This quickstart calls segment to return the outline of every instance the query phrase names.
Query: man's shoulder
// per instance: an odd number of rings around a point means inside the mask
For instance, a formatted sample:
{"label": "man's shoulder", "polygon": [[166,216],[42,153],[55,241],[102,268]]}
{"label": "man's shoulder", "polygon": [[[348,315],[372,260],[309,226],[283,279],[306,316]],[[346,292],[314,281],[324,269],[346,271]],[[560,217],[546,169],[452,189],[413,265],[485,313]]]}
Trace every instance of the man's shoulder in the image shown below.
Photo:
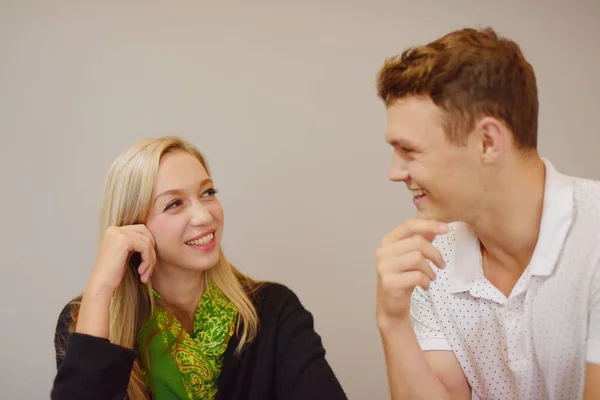
{"label": "man's shoulder", "polygon": [[600,234],[600,181],[585,178],[575,177],[570,177],[573,187],[574,228],[580,228],[591,234]]}
{"label": "man's shoulder", "polygon": [[593,209],[600,210],[600,181],[586,178],[575,177],[571,177],[573,184],[574,194],[574,199],[577,206],[592,207]]}

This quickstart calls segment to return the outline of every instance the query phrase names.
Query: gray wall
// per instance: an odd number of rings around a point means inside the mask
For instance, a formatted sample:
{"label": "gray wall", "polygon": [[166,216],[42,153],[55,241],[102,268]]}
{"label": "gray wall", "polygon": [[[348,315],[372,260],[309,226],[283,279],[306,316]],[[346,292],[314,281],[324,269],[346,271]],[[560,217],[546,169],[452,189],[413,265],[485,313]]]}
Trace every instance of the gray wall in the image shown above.
{"label": "gray wall", "polygon": [[384,399],[388,397],[383,357],[374,318],[375,276],[374,253],[381,237],[414,211],[404,185],[392,185],[386,177],[390,151],[383,139],[384,109],[375,96],[374,77],[383,59],[410,45],[424,43],[458,27],[490,25],[518,41],[537,71],[541,101],[540,148],[562,172],[600,179],[598,165],[600,69],[600,1],[565,2],[529,1],[416,2],[399,0],[350,2],[332,1],[279,2],[123,1],[90,2],[0,1],[0,132],[2,136],[0,215],[2,353],[0,399],[46,399],[55,371],[52,337],[60,308],[83,288],[95,259],[95,232],[103,181],[109,165],[118,153],[142,137],[176,133],[194,142],[205,152],[212,167],[226,212],[225,250],[234,263],[251,276],[278,281],[290,286],[313,313],[328,352],[328,357],[351,399]]}

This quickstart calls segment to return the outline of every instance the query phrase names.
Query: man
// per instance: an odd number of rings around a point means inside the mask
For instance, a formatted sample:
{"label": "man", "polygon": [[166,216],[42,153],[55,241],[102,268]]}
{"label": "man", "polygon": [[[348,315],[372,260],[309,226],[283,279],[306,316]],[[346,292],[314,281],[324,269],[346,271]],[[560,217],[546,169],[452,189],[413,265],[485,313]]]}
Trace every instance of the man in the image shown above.
{"label": "man", "polygon": [[515,42],[499,37],[491,28],[482,30],[464,29],[449,34],[425,46],[416,47],[386,61],[378,75],[378,94],[387,107],[386,141],[394,148],[389,176],[393,182],[403,182],[413,193],[418,218],[405,222],[386,236],[377,252],[378,274],[377,319],[385,352],[392,399],[470,399],[473,392],[481,399],[600,399],[600,183],[563,175],[537,153],[538,103],[535,73]]}

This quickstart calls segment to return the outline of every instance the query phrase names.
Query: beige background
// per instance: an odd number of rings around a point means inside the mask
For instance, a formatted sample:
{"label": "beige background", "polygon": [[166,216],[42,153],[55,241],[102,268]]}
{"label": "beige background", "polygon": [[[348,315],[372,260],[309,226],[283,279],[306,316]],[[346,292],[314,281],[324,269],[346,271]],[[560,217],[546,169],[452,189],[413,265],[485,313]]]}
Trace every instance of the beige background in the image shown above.
{"label": "beige background", "polygon": [[238,267],[254,277],[282,282],[295,290],[307,308],[312,311],[332,365],[351,399],[384,399],[388,397],[383,357],[374,319],[375,274],[374,253],[381,236],[414,212],[405,186],[389,184],[386,177],[390,151],[383,140],[384,110],[374,93],[374,77],[384,58],[410,45],[426,42],[459,27],[490,25],[519,42],[538,73],[541,103],[540,148],[563,172],[599,179],[599,140],[600,1],[561,2],[479,1],[360,1],[248,2],[118,1],[0,1],[0,132],[3,140],[0,162],[1,340],[0,399],[46,399],[55,373],[53,339],[56,318],[63,304],[83,288],[94,261],[96,224],[103,181],[111,161],[125,148],[142,137],[176,133],[192,141],[208,155],[226,212],[225,250]]}

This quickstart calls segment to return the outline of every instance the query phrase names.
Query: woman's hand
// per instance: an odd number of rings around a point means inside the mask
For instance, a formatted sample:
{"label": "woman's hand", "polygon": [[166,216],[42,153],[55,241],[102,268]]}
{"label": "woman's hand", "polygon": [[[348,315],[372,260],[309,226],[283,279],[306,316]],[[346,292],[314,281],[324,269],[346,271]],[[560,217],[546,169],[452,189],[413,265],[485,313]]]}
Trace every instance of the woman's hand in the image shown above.
{"label": "woman's hand", "polygon": [[154,238],[144,224],[117,227],[113,226],[108,228],[105,232],[96,263],[87,285],[97,291],[113,293],[122,281],[129,264],[130,257],[135,253],[141,253],[141,262],[137,269],[140,278],[143,283],[147,283],[152,273],[156,262],[155,245]]}
{"label": "woman's hand", "polygon": [[113,294],[119,286],[130,264],[130,258],[138,253],[141,258],[141,262],[137,268],[137,272],[140,276],[141,282],[147,283],[154,269],[156,262],[155,243],[153,237],[145,225],[140,224],[119,227],[113,226],[106,230],[99,251],[97,260],[85,289],[77,321],[76,332],[104,338],[109,338],[109,314],[110,304]]}

